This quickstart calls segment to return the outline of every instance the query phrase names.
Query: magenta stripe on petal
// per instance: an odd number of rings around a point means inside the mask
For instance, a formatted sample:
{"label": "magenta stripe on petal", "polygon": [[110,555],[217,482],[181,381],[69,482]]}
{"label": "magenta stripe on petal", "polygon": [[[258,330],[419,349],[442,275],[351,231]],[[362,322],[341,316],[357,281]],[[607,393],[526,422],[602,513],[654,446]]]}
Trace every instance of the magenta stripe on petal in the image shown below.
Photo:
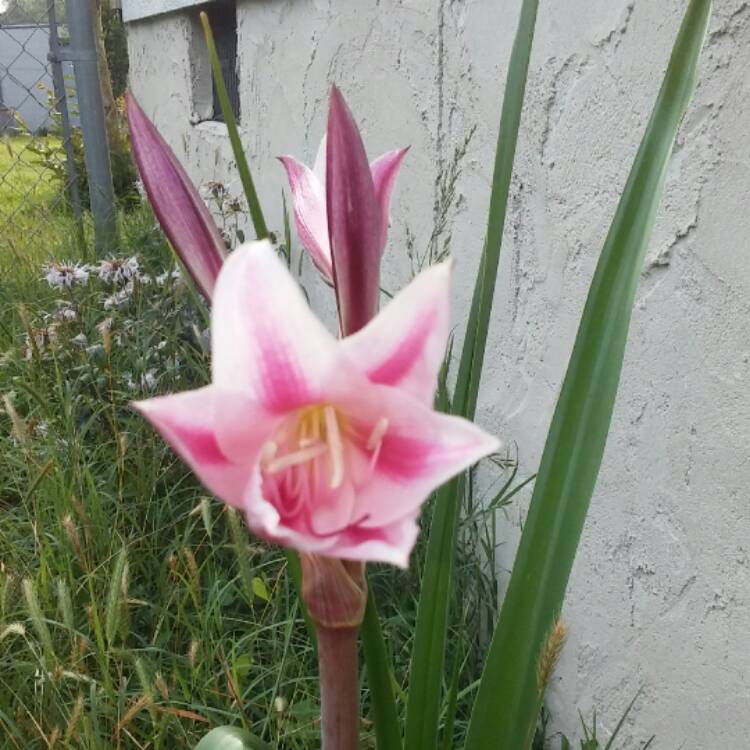
{"label": "magenta stripe on petal", "polygon": [[316,394],[311,393],[308,384],[300,370],[298,364],[292,357],[281,341],[277,339],[278,333],[271,328],[267,329],[259,327],[257,338],[263,345],[257,349],[258,364],[263,390],[263,402],[266,408],[275,413],[289,411],[307,404],[313,400]]}
{"label": "magenta stripe on petal", "polygon": [[430,443],[426,439],[389,433],[383,440],[378,460],[378,470],[393,478],[406,479],[414,479],[422,477],[430,473],[436,460],[441,460],[440,451],[444,446]]}
{"label": "magenta stripe on petal", "polygon": [[327,134],[327,162],[326,179],[327,213],[335,282],[342,333],[347,336],[360,329],[376,315],[379,301],[381,212],[376,197],[372,175],[363,143],[355,121],[339,90],[333,86],[330,98]]}
{"label": "magenta stripe on petal", "polygon": [[198,287],[207,299],[211,299],[217,277],[225,256],[225,248],[219,231],[210,213],[184,169],[166,142],[146,115],[132,94],[128,93],[126,99],[133,154],[152,207],[167,237]]}
{"label": "magenta stripe on petal", "polygon": [[421,362],[424,355],[425,343],[435,327],[439,311],[433,308],[427,310],[415,320],[409,322],[409,327],[398,342],[397,348],[375,366],[367,372],[368,379],[374,383],[389,385],[396,385],[407,376],[412,369]]}

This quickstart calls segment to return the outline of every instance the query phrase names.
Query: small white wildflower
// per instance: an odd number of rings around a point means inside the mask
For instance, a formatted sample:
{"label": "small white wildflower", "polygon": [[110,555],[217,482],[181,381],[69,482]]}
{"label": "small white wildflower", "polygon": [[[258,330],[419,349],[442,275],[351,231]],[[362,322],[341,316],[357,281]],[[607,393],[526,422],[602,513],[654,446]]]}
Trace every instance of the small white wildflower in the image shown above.
{"label": "small white wildflower", "polygon": [[146,373],[142,375],[141,380],[141,387],[148,390],[152,390],[157,386],[156,369],[149,369]]}
{"label": "small white wildflower", "polygon": [[35,424],[34,430],[34,434],[39,437],[44,438],[48,437],[49,429],[49,423],[43,420]]}
{"label": "small white wildflower", "polygon": [[167,347],[168,343],[166,340],[161,340],[157,345],[155,350],[160,351]]}
{"label": "small white wildflower", "polygon": [[136,385],[133,379],[132,375],[129,371],[122,374],[124,378],[126,387],[130,390],[136,390]]}
{"label": "small white wildflower", "polygon": [[106,283],[120,284],[129,281],[138,275],[139,269],[139,261],[135,255],[129,258],[121,259],[110,258],[102,261],[97,270],[99,278]]}
{"label": "small white wildflower", "polygon": [[104,303],[104,309],[108,311],[112,309],[122,307],[129,301],[134,289],[133,282],[131,281],[119,291],[105,298]]}
{"label": "small white wildflower", "polygon": [[62,307],[55,312],[55,317],[58,321],[63,322],[69,322],[76,321],[78,317],[77,312],[73,309],[69,307]]}
{"label": "small white wildflower", "polygon": [[44,276],[49,286],[57,288],[70,288],[78,284],[84,284],[88,282],[90,270],[87,266],[75,263],[63,262],[52,262],[43,266]]}
{"label": "small white wildflower", "polygon": [[153,282],[153,278],[150,276],[146,274],[140,274],[138,277],[138,281],[143,285],[149,285]]}
{"label": "small white wildflower", "polygon": [[88,345],[88,340],[87,336],[83,333],[78,334],[70,340],[77,346],[84,347]]}
{"label": "small white wildflower", "polygon": [[158,286],[164,286],[169,277],[169,272],[165,272],[155,277],[155,281]]}
{"label": "small white wildflower", "polygon": [[171,273],[171,278],[175,280],[178,280],[182,278],[182,273],[180,269],[179,268],[175,268]]}

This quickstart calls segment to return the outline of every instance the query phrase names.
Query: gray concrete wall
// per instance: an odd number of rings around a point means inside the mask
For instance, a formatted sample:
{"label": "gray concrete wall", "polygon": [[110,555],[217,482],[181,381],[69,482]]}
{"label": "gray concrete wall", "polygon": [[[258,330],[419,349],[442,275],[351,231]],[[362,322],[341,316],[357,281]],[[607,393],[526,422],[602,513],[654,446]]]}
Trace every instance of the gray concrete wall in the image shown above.
{"label": "gray concrete wall", "polygon": [[[586,715],[596,706],[604,726],[612,728],[639,687],[644,689],[622,735],[630,743],[656,734],[655,748],[746,748],[750,697],[750,492],[750,398],[750,266],[748,193],[750,189],[750,5],[742,0],[717,0],[697,93],[679,138],[637,302],[612,432],[564,613],[572,631],[551,691],[550,705],[558,727],[575,733],[578,708]],[[463,323],[482,241],[501,94],[520,0],[357,0],[333,3],[317,0],[239,1],[243,135],[272,224],[279,228],[282,170],[273,157],[288,152],[312,160],[325,124],[327,84],[340,84],[362,125],[371,153],[412,143],[396,196],[384,284],[394,290],[408,278],[407,227],[418,250],[425,248],[433,222],[437,179],[448,167],[455,148],[475,126],[451,215],[452,249],[458,263],[456,322]],[[681,0],[544,0],[541,5],[481,402],[480,421],[517,444],[524,473],[535,471],[596,259],[652,104],[685,1]],[[197,122],[191,95],[206,72],[190,15],[177,13],[130,25],[132,88],[198,180],[229,177],[237,185],[223,126]],[[503,524],[504,555],[511,560],[525,501]],[[306,281],[319,301],[326,294],[310,274]]]}

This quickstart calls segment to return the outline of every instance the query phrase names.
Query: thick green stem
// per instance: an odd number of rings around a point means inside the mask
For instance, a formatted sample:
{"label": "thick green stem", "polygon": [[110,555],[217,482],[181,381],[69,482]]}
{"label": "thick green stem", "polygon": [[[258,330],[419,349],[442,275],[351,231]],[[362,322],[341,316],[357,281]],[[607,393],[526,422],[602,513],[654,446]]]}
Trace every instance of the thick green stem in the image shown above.
{"label": "thick green stem", "polygon": [[357,640],[358,636],[358,627],[332,628],[318,625],[317,630],[321,699],[321,726],[322,750],[359,750],[360,709],[359,700]]}

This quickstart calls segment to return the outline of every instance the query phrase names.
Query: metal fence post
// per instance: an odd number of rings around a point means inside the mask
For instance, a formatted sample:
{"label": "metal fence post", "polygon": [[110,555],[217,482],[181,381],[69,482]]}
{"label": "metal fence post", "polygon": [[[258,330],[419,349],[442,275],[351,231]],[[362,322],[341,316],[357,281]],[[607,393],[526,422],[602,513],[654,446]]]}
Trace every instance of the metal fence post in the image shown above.
{"label": "metal fence post", "polygon": [[85,160],[89,184],[90,202],[94,223],[96,248],[100,253],[115,249],[117,238],[116,213],[110,160],[97,58],[94,24],[94,4],[92,0],[66,0],[67,18],[70,37],[70,48],[64,51],[64,58],[73,61],[74,66],[78,104],[84,143]]}
{"label": "metal fence post", "polygon": [[49,53],[48,58],[51,68],[56,105],[60,115],[62,136],[66,159],[66,169],[68,180],[68,188],[72,210],[80,227],[82,219],[82,208],[78,181],[78,177],[72,140],[72,132],[67,94],[60,54],[60,43],[56,13],[55,0],[50,0],[48,8],[49,32]]}

